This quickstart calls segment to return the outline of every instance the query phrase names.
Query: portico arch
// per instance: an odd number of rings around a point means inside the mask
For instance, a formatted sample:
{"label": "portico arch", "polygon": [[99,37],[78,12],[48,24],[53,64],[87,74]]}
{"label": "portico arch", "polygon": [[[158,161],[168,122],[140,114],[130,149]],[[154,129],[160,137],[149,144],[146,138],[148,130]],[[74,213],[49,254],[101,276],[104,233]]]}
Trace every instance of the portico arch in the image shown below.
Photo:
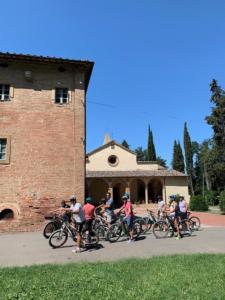
{"label": "portico arch", "polygon": [[137,202],[142,204],[145,203],[145,182],[143,180],[139,179],[137,179]]}
{"label": "portico arch", "polygon": [[121,206],[123,202],[122,201],[122,196],[124,195],[126,188],[126,183],[125,185],[124,181],[120,180],[121,181],[114,181],[113,186],[113,197],[115,208],[117,208]]}
{"label": "portico arch", "polygon": [[107,192],[109,188],[109,186],[107,182],[103,179],[93,179],[88,185],[88,189],[87,193],[92,197],[94,202],[97,203],[101,201],[101,199],[105,198]]}
{"label": "portico arch", "polygon": [[154,203],[158,202],[157,201],[157,196],[162,196],[163,194],[163,186],[161,180],[157,178],[155,178],[151,180],[150,181],[148,184],[148,192],[149,200]]}

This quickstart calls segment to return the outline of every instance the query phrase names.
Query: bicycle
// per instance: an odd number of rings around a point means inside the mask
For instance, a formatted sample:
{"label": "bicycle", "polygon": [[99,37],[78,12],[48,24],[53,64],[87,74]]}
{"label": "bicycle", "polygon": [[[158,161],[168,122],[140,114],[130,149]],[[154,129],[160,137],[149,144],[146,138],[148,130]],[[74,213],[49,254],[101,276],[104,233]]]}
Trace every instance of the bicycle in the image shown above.
{"label": "bicycle", "polygon": [[[53,248],[59,248],[63,246],[67,241],[70,236],[73,241],[77,240],[76,236],[77,232],[76,228],[72,224],[67,221],[63,221],[61,228],[57,230],[52,233],[49,239],[49,245]],[[97,245],[99,240],[97,235],[94,231],[92,235],[88,230],[87,231],[84,227],[81,234],[82,238],[82,247],[87,248],[92,247]]]}
{"label": "bicycle", "polygon": [[199,230],[201,226],[201,222],[199,218],[195,216],[191,216],[190,218],[191,213],[190,210],[187,214],[189,223],[189,227],[190,227],[192,231],[197,231]]}
{"label": "bicycle", "polygon": [[[153,232],[154,236],[158,239],[175,236],[174,235],[174,233],[177,231],[174,225],[174,219],[167,215],[165,215],[165,220],[161,220],[157,222],[153,225]],[[187,219],[181,220],[179,217],[178,219],[178,223],[180,234],[181,236],[188,235],[190,236],[192,233],[190,226],[188,231],[186,224]]]}
{"label": "bicycle", "polygon": [[[108,235],[107,237],[109,242],[113,243],[114,242],[118,241],[120,237],[124,235],[128,237],[129,239],[130,235],[129,234],[129,230],[125,220],[124,219],[124,215],[123,215],[119,213],[117,215],[118,218],[114,224],[112,224],[108,231]],[[133,235],[134,239],[137,239],[141,233],[141,228],[140,223],[134,220],[132,230],[133,228]]]}
{"label": "bicycle", "polygon": [[51,221],[46,224],[43,230],[43,235],[47,240],[51,235],[52,233],[58,229],[60,229],[62,225],[63,221],[63,219],[55,214],[50,218]]}
{"label": "bicycle", "polygon": [[146,233],[151,230],[152,225],[156,223],[157,221],[157,220],[155,216],[154,212],[148,209],[147,210],[148,216],[142,218],[144,221],[145,223],[144,227],[145,225],[144,233]]}

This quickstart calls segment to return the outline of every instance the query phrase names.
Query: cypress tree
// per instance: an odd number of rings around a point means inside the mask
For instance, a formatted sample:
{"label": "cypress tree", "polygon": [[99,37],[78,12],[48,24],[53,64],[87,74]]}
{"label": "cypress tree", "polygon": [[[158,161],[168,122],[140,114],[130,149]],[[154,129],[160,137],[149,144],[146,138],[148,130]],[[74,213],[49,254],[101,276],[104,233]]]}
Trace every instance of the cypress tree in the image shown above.
{"label": "cypress tree", "polygon": [[128,149],[130,149],[129,145],[125,139],[124,139],[121,144],[122,146]]}
{"label": "cypress tree", "polygon": [[181,146],[179,140],[177,143],[176,139],[174,142],[173,153],[172,168],[180,172],[184,172],[185,167],[184,162],[184,158]]}
{"label": "cypress tree", "polygon": [[178,163],[179,165],[178,160],[177,146],[177,142],[175,139],[174,143],[173,150],[172,167],[174,170],[178,170]]}
{"label": "cypress tree", "polygon": [[184,128],[184,146],[185,154],[186,172],[188,176],[189,186],[189,187],[191,195],[194,195],[193,180],[193,159],[192,146],[191,139],[187,128],[187,124],[185,121]]}
{"label": "cypress tree", "polygon": [[150,161],[156,161],[156,152],[154,143],[153,138],[153,134],[150,128],[150,125],[148,128],[148,145],[147,149],[148,159]]}

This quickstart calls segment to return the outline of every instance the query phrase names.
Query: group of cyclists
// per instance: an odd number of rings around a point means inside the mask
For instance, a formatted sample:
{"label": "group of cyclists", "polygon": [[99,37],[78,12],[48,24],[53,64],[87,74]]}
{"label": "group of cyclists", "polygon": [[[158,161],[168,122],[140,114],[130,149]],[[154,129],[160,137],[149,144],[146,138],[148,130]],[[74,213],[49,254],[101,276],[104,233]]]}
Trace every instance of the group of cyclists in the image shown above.
{"label": "group of cyclists", "polygon": [[179,223],[180,220],[184,222],[186,226],[187,232],[187,233],[191,234],[191,231],[189,226],[188,217],[187,212],[188,214],[188,204],[183,196],[171,195],[170,197],[169,206],[166,205],[162,198],[163,197],[158,196],[158,218],[161,219],[165,218],[165,216],[168,211],[168,216],[173,223],[177,233],[176,238],[176,239],[180,239],[181,237]]}
{"label": "group of cyclists", "polygon": [[[82,206],[76,199],[74,195],[70,197],[70,205],[67,205],[65,201],[62,199],[60,211],[63,215],[63,217],[70,221],[74,221],[76,225],[76,230],[77,234],[76,239],[76,243],[75,247],[72,252],[76,253],[81,251],[82,237],[82,230],[86,230],[92,233],[92,224],[96,217],[96,211],[100,211],[101,215],[105,218],[105,221],[109,229],[115,219],[117,214],[123,212],[124,216],[124,221],[126,225],[129,236],[128,243],[134,242],[133,226],[134,218],[134,214],[132,204],[130,198],[129,193],[125,193],[122,198],[124,204],[115,212],[113,199],[110,192],[107,192],[103,203],[96,208],[90,195],[85,200],[85,204]],[[188,209],[188,205],[183,196],[177,197],[175,194],[170,197],[169,205],[167,205],[161,196],[157,196],[158,204],[158,220],[165,218],[166,214],[172,220],[174,227],[176,231],[176,239],[180,239],[181,237],[179,226],[179,221],[182,220],[186,225],[187,231],[191,232],[190,231],[187,213]]]}
{"label": "group of cyclists", "polygon": [[[77,233],[76,240],[76,245],[72,252],[77,253],[81,252],[82,236],[81,234],[84,229],[91,233],[92,233],[92,223],[96,217],[96,207],[94,206],[92,197],[88,196],[85,200],[85,204],[83,206],[77,201],[74,195],[70,197],[70,206],[66,204],[66,202],[62,199],[60,210],[63,214],[64,219],[66,219],[70,221],[74,221],[76,224],[76,229]],[[133,217],[134,217],[132,205],[128,193],[125,193],[122,198],[123,202],[122,206],[117,213],[123,211],[125,215],[124,219],[127,225],[130,237],[128,241],[129,243],[133,241],[133,232],[132,228],[133,222]],[[114,209],[114,203],[110,193],[108,192],[106,195],[105,201],[97,207],[97,209],[101,210],[101,214],[105,217],[105,220],[109,228],[116,216]],[[72,220],[70,219],[72,215]]]}

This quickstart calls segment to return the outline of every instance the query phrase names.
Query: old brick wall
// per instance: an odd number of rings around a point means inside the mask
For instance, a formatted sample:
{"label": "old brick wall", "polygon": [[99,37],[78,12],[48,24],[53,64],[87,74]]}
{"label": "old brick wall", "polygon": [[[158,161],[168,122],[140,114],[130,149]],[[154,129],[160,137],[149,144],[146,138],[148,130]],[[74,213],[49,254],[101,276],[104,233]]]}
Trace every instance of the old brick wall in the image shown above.
{"label": "old brick wall", "polygon": [[[10,84],[13,88],[13,96],[10,102],[0,102],[0,136],[11,136],[11,142],[10,165],[0,165],[0,209],[11,208],[14,212],[15,218],[11,221],[0,221],[0,231],[19,230],[30,230],[38,228],[43,224],[43,216],[49,211],[58,207],[62,199],[68,200],[73,193],[81,203],[84,197],[84,178],[85,168],[84,164],[85,120],[85,100],[84,79],[81,71],[67,67],[65,72],[58,72],[58,65],[17,63],[13,62],[6,68],[0,68],[0,84]],[[69,103],[64,105],[54,104],[54,91],[55,87],[67,87],[70,91]],[[33,81],[28,81],[23,77],[26,70],[32,71]]]}

